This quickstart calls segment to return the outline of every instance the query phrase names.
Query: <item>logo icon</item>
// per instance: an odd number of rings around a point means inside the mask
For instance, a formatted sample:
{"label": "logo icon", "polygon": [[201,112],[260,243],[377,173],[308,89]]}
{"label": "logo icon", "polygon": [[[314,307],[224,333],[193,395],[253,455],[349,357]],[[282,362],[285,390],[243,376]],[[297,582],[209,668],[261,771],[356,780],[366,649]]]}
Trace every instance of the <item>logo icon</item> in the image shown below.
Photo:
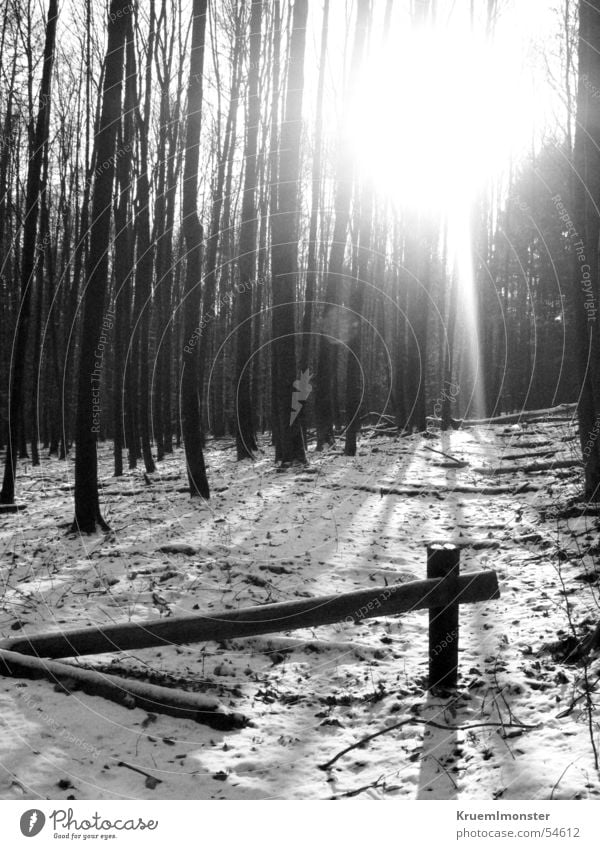
{"label": "logo icon", "polygon": [[45,825],[45,815],[40,809],[30,809],[23,813],[20,819],[20,828],[23,835],[29,837],[33,837],[39,834]]}
{"label": "logo icon", "polygon": [[314,376],[310,374],[310,370],[308,369],[301,372],[299,379],[295,380],[293,384],[294,390],[292,395],[292,399],[290,421],[290,426],[292,425],[302,409],[303,404],[308,398],[312,390],[311,378]]}

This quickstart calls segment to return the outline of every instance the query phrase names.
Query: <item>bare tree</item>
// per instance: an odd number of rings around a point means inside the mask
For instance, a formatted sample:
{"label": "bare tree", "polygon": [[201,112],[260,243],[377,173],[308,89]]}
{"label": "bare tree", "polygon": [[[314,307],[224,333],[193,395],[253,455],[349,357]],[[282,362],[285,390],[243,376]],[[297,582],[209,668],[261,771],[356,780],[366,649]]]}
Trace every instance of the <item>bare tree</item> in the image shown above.
{"label": "bare tree", "polygon": [[[343,302],[344,278],[344,269],[351,202],[354,166],[351,145],[346,133],[342,132],[339,143],[339,155],[336,173],[335,205],[335,225],[329,253],[324,309],[322,317],[315,391],[315,410],[317,429],[317,448],[333,444],[334,438],[333,428],[335,415],[337,360],[336,327],[339,316],[339,308]],[[356,16],[356,24],[349,79],[346,96],[346,109],[352,92],[356,92],[359,72],[362,65],[370,8],[370,0],[358,0]]]}
{"label": "bare tree", "polygon": [[257,216],[256,193],[258,138],[260,118],[259,85],[259,73],[261,50],[261,34],[262,0],[253,0],[251,8],[247,108],[244,184],[242,207],[242,216],[239,243],[239,285],[235,301],[236,363],[236,443],[238,460],[252,457],[257,447],[253,423],[250,377],[252,372],[250,367],[252,332],[252,291],[256,284],[257,241]]}
{"label": "bare tree", "polygon": [[42,167],[48,142],[51,99],[51,85],[58,7],[57,0],[49,0],[42,75],[39,97],[39,103],[27,180],[26,212],[22,249],[20,302],[10,374],[8,440],[2,489],[0,493],[0,504],[14,504],[15,478],[20,424],[23,418],[24,376],[29,328],[39,211],[42,186]]}
{"label": "bare tree", "polygon": [[[126,339],[131,327],[131,311],[134,259],[134,235],[130,220],[133,214],[131,185],[134,141],[134,114],[136,99],[135,57],[131,19],[127,35],[126,52],[126,73],[123,118],[119,126],[119,149],[121,153],[116,165],[116,195],[114,217],[115,229],[114,264],[115,307],[116,314],[115,329],[115,358],[113,371],[114,463],[115,477],[123,474],[123,455],[124,415],[130,416],[130,407],[122,402],[128,394],[125,389],[125,374]],[[131,451],[131,432],[127,439]]]}
{"label": "bare tree", "polygon": [[200,140],[202,121],[203,77],[207,0],[194,0],[192,15],[192,33],[187,101],[185,151],[183,183],[183,227],[186,249],[186,274],[185,278],[182,369],[181,382],[181,426],[185,452],[190,495],[208,499],[210,494],[203,453],[201,434],[201,420],[199,402],[197,327],[200,319],[203,228],[197,211]]}
{"label": "bare tree", "polygon": [[105,324],[103,320],[108,282],[112,200],[115,170],[117,130],[121,115],[122,86],[125,45],[131,14],[131,4],[126,0],[111,0],[107,29],[107,42],[100,123],[95,139],[95,170],[93,176],[93,201],[90,234],[90,246],[86,272],[86,284],[82,299],[82,333],[78,380],[75,477],[75,514],[73,529],[91,534],[99,526],[105,530],[107,526],[101,514],[98,494],[97,437],[99,429],[104,348],[99,347]]}
{"label": "bare tree", "polygon": [[279,185],[277,211],[272,220],[272,262],[271,266],[273,302],[273,356],[272,367],[274,371],[272,413],[277,422],[275,430],[276,442],[276,458],[283,463],[295,461],[306,462],[303,436],[298,415],[299,409],[294,407],[294,383],[301,379],[296,370],[296,294],[298,270],[299,209],[300,149],[302,126],[302,106],[304,86],[304,62],[308,0],[295,0],[290,44],[284,120],[280,136],[278,175]]}
{"label": "bare tree", "polygon": [[300,359],[300,368],[303,373],[310,369],[310,354],[312,347],[312,337],[315,301],[317,289],[319,261],[318,251],[319,247],[318,232],[321,203],[323,157],[323,108],[329,21],[329,0],[324,0],[318,83],[317,87],[311,187],[311,206],[308,253],[302,329],[302,351]]}
{"label": "bare tree", "polygon": [[574,199],[579,241],[575,246],[574,257],[573,301],[577,326],[576,342],[579,362],[580,390],[578,403],[579,433],[584,460],[586,499],[600,502],[600,440],[597,435],[600,428],[600,351],[596,313],[600,291],[598,280],[599,269],[598,244],[600,233],[600,216],[597,205],[600,201],[600,116],[594,96],[600,87],[600,0],[581,0],[579,7],[579,81],[577,101],[577,118],[574,154]]}

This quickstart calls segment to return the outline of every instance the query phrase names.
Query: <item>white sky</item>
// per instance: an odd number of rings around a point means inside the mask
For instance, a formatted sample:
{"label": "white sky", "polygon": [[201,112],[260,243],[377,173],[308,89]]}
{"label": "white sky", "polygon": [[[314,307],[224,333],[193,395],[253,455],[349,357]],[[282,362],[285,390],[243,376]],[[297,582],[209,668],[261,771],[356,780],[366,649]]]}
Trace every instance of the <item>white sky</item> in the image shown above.
{"label": "white sky", "polygon": [[[383,49],[382,23],[386,0],[373,0],[373,25],[370,57],[362,75],[362,91],[358,93],[346,129],[363,167],[385,191],[402,194],[410,204],[416,194],[435,206],[444,205],[459,188],[473,190],[484,180],[504,170],[508,161],[531,150],[533,142],[556,131],[556,115],[564,122],[560,98],[547,79],[546,61],[562,85],[559,57],[560,6],[565,0],[501,0],[492,43],[485,39],[486,0],[476,0],[473,31],[470,24],[470,0],[437,0],[437,27],[417,34],[411,25],[410,2],[395,0],[387,50]],[[353,36],[353,14],[348,39],[346,23],[355,3],[331,0],[326,106],[326,133],[335,139],[341,114],[341,73],[344,57],[349,58]],[[308,36],[306,119],[312,122],[318,62],[322,3],[312,2]]]}

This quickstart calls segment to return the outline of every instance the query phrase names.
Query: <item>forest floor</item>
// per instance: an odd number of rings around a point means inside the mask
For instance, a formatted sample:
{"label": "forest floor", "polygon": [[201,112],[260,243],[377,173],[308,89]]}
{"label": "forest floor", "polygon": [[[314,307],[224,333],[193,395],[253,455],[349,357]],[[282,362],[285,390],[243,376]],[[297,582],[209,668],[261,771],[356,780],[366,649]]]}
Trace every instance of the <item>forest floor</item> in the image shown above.
{"label": "forest floor", "polygon": [[[311,452],[309,467],[277,472],[266,440],[256,462],[237,463],[230,441],[209,443],[206,456],[214,495],[208,504],[187,497],[181,451],[162,464],[148,485],[140,469],[118,480],[111,476],[110,447],[100,447],[101,501],[112,533],[80,538],[67,532],[72,516],[73,463],[45,459],[41,467],[20,466],[18,484],[25,511],[0,517],[1,578],[0,633],[4,637],[55,629],[230,608],[354,590],[425,577],[425,541],[442,539],[461,542],[461,571],[495,568],[500,581],[501,599],[460,607],[460,687],[446,698],[427,693],[427,611],[271,636],[82,658],[82,665],[219,696],[224,703],[252,720],[246,728],[223,732],[196,723],[132,709],[76,691],[67,696],[48,682],[0,678],[0,796],[4,799],[238,798],[533,799],[600,798],[600,779],[592,745],[600,746],[598,718],[600,662],[593,654],[586,666],[563,660],[557,641],[568,647],[573,631],[582,634],[598,619],[600,521],[567,509],[580,492],[581,470],[574,463],[574,431],[568,422],[551,420],[526,426],[487,426],[425,438],[422,434],[398,439],[364,434],[356,459],[337,452]],[[322,764],[362,738],[408,719],[406,723],[341,756],[328,770]],[[460,467],[437,452],[441,450],[467,463]]]}

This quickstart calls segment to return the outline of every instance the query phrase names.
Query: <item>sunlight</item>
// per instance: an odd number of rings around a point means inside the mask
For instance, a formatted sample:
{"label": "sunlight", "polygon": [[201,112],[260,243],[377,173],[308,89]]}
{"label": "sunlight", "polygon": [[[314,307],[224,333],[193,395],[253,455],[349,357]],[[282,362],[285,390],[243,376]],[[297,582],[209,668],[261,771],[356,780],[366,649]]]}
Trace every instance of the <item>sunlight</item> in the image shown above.
{"label": "sunlight", "polygon": [[485,387],[483,381],[483,372],[480,341],[480,326],[478,312],[478,297],[474,275],[474,262],[468,201],[462,204],[455,205],[449,216],[449,229],[448,238],[454,265],[454,272],[459,285],[458,300],[464,328],[464,340],[466,359],[465,365],[466,371],[463,382],[467,395],[465,399],[467,412],[470,417],[479,418],[485,416]]}
{"label": "sunlight", "polygon": [[347,134],[353,149],[358,176],[372,180],[376,193],[418,220],[430,216],[446,222],[448,238],[448,269],[453,269],[458,285],[458,308],[461,319],[466,371],[463,385],[469,416],[485,415],[485,391],[480,350],[478,305],[472,239],[472,214],[476,200],[493,185],[500,186],[512,163],[529,152],[546,125],[551,96],[547,85],[538,85],[539,58],[535,53],[536,29],[535,4],[527,11],[521,6],[506,7],[489,33],[482,15],[471,21],[468,4],[448,5],[445,14],[439,13],[437,21],[417,28],[406,18],[393,20],[387,48],[371,52],[362,71],[348,119]]}
{"label": "sunlight", "polygon": [[509,39],[498,33],[492,41],[485,38],[485,32],[471,29],[468,20],[458,18],[442,27],[416,30],[397,24],[392,49],[372,58],[364,70],[361,86],[356,95],[349,128],[360,172],[372,178],[378,191],[404,207],[433,212],[451,212],[458,196],[469,201],[488,179],[500,173],[512,155],[530,145],[539,111],[539,97],[535,100],[531,71],[526,66],[526,52],[516,35]]}

